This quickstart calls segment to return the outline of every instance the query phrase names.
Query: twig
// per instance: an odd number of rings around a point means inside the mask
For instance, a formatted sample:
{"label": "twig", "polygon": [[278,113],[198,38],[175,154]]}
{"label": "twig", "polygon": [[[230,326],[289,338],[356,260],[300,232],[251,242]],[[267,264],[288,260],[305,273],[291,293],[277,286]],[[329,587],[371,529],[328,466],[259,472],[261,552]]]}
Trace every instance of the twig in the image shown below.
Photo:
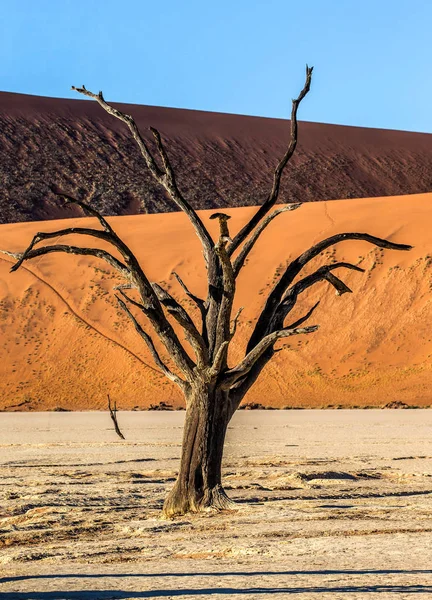
{"label": "twig", "polygon": [[117,413],[116,402],[114,402],[114,405],[112,409],[111,404],[111,402],[109,394],[107,394],[108,402],[108,407],[112,421],[113,421],[116,434],[122,439],[124,440],[125,438],[119,427],[117,419]]}

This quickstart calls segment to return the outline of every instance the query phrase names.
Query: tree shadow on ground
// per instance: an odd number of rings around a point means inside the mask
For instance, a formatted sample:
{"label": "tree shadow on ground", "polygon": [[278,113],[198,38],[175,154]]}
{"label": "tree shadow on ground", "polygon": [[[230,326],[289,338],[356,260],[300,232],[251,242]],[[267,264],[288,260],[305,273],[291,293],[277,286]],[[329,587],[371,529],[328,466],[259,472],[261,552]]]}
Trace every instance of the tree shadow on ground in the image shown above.
{"label": "tree shadow on ground", "polygon": [[34,592],[0,593],[0,599],[9,600],[125,600],[132,599],[170,597],[226,595],[230,596],[249,595],[253,597],[260,595],[287,594],[347,593],[383,593],[406,594],[432,594],[432,585],[382,585],[360,586],[356,585],[338,586],[263,587],[235,588],[230,587],[189,589],[190,588],[140,591],[104,590],[94,590]]}
{"label": "tree shadow on ground", "polygon": [[24,575],[5,577],[0,577],[0,584],[15,581],[23,581],[33,579],[78,579],[82,578],[89,579],[118,578],[148,578],[171,577],[230,577],[234,576],[245,577],[270,576],[325,575],[391,575],[398,574],[421,575],[423,574],[428,575],[432,574],[432,569],[323,569],[321,570],[294,570],[272,571],[224,571],[202,572],[198,571],[190,572],[135,573],[74,573],[56,574]]}
{"label": "tree shadow on ground", "polygon": [[[329,585],[288,587],[284,586],[277,587],[273,586],[241,587],[216,587],[157,589],[142,591],[125,591],[116,589],[108,590],[93,590],[85,589],[79,590],[34,592],[0,592],[0,599],[9,600],[126,600],[132,598],[154,598],[208,595],[208,596],[227,595],[231,596],[250,595],[256,596],[261,595],[286,594],[355,593],[432,594],[432,585],[412,584],[408,585],[394,584],[356,585],[333,585],[329,581]],[[263,571],[171,573],[89,574],[56,574],[8,577],[0,578],[0,584],[22,581],[50,579],[70,579],[141,578],[148,580],[152,578],[167,577],[212,577],[216,579],[225,576],[253,577],[268,576],[317,576],[340,575],[348,576],[357,575],[425,575],[432,574],[432,570],[413,569],[409,570],[366,570],[323,570]]]}

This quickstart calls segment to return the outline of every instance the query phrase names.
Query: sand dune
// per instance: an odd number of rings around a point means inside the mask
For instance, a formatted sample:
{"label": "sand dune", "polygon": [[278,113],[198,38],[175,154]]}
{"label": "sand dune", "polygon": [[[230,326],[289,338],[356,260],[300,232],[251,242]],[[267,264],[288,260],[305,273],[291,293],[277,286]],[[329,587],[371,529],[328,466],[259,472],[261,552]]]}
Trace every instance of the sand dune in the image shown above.
{"label": "sand dune", "polygon": [[[335,259],[352,261],[367,269],[365,273],[350,272],[343,278],[355,293],[337,297],[327,284],[316,285],[297,307],[299,316],[321,298],[313,320],[321,326],[317,334],[297,338],[269,365],[245,401],[280,407],[379,406],[395,401],[420,406],[432,405],[431,389],[432,251],[430,238],[432,194],[304,204],[299,210],[281,215],[263,235],[240,278],[235,308],[245,306],[230,361],[239,360],[254,322],[277,273],[306,247],[336,232],[357,230],[416,246],[411,252],[380,251],[364,242],[345,242],[315,261],[315,267]],[[182,402],[176,389],[158,373],[140,339],[116,307],[111,288],[120,281],[104,263],[77,257],[50,255],[34,261],[16,273],[9,274],[10,258],[0,259],[0,329],[1,333],[0,408],[10,410],[82,409],[105,409],[107,392],[125,409],[142,408],[163,401],[179,406]],[[204,266],[198,242],[183,213],[114,217],[109,221],[137,253],[150,279],[164,284],[178,298],[186,301],[171,272],[176,269],[196,294],[205,294]],[[51,231],[61,227],[62,222],[3,224],[0,229],[0,247],[15,251],[23,250],[37,230]],[[230,209],[232,233],[253,213],[253,208]],[[202,211],[201,216],[214,234],[214,221],[208,221],[209,211]],[[67,224],[93,225],[92,219],[84,218]]]}
{"label": "sand dune", "polygon": [[[177,210],[161,188],[154,184],[123,124],[106,114],[95,102],[47,98],[2,92],[0,96],[0,178],[3,182],[0,198],[0,222],[7,223],[22,221],[64,218],[46,184],[54,182],[69,190],[88,188],[95,181],[101,194],[98,205],[108,215],[166,212]],[[127,112],[133,114],[144,135],[152,141],[147,129],[150,125],[158,128],[167,142],[171,159],[177,170],[180,187],[196,209],[255,205],[261,203],[268,193],[273,170],[286,148],[289,132],[289,121],[282,120],[146,106],[118,105]],[[432,135],[416,133],[301,122],[299,130],[299,146],[283,180],[280,202],[325,200],[429,192],[432,188]],[[300,119],[308,112],[301,107]],[[79,216],[72,211],[65,216]],[[287,115],[291,110],[287,99]]]}

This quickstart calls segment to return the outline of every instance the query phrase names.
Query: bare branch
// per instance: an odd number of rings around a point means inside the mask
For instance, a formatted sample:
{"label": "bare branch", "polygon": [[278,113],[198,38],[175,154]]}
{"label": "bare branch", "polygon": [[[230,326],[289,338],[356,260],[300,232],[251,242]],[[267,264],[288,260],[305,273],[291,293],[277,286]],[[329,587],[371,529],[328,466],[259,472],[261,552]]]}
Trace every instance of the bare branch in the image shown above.
{"label": "bare branch", "polygon": [[222,276],[223,290],[222,297],[219,304],[219,311],[217,317],[216,328],[215,345],[214,350],[217,352],[222,344],[230,337],[230,329],[231,315],[236,286],[234,274],[231,262],[226,250],[226,243],[221,236],[215,247],[215,251],[219,257],[222,268]]}
{"label": "bare branch", "polygon": [[171,183],[175,183],[175,175],[167,153],[162,141],[160,133],[156,128],[150,127],[150,130],[152,133],[156,142],[156,145],[163,163],[165,174],[169,179]]}
{"label": "bare branch", "polygon": [[31,246],[23,253],[16,256],[20,256],[20,257],[17,263],[13,265],[10,271],[13,272],[19,269],[23,262],[37,257],[56,252],[61,252],[78,255],[83,255],[94,256],[103,260],[104,260],[122,274],[126,278],[130,278],[130,270],[120,261],[106,251],[100,249],[88,248],[84,248],[67,245],[54,245],[31,250]]}
{"label": "bare branch", "polygon": [[[159,132],[153,128],[152,133],[156,140],[157,145],[165,170],[160,169],[140,133],[133,117],[122,112],[108,104],[105,100],[102,93],[96,94],[89,91],[84,86],[80,88],[71,87],[80,93],[95,99],[104,110],[127,125],[140,150],[146,164],[156,181],[166,189],[172,199],[182,211],[186,214],[202,244],[204,257],[208,274],[208,291],[206,305],[206,322],[203,326],[203,336],[208,339],[210,330],[207,320],[211,323],[215,321],[218,311],[218,298],[214,291],[219,289],[220,275],[220,267],[217,255],[214,251],[214,243],[207,229],[196,212],[180,192],[175,179],[175,175],[164,147]],[[214,345],[214,335],[210,343]]]}
{"label": "bare branch", "polygon": [[[233,412],[237,409],[241,401],[257,379],[264,368],[275,354],[286,349],[286,344],[280,348],[271,347],[266,350],[255,363],[246,376],[239,378],[233,385],[230,391],[230,395],[232,403],[231,410]],[[296,329],[309,319],[319,304],[319,300],[308,312],[308,313],[293,323],[287,326],[285,329]]]}
{"label": "bare branch", "polygon": [[23,253],[16,253],[5,250],[0,249],[0,253],[13,258],[17,260],[20,260],[22,257]]}
{"label": "bare branch", "polygon": [[131,298],[125,293],[123,289],[118,290],[124,299],[141,310],[149,319],[167,350],[180,370],[188,377],[193,377],[193,369],[195,364],[190,358],[181,344],[176,334],[163,313],[161,308],[161,316],[158,310],[144,305]]}
{"label": "bare branch", "polygon": [[112,421],[113,421],[116,434],[122,439],[124,440],[125,438],[119,427],[117,419],[117,411],[116,402],[114,402],[114,405],[112,409],[111,404],[111,400],[109,394],[107,394],[108,402],[108,407]]}
{"label": "bare branch", "polygon": [[214,359],[213,364],[210,370],[210,375],[213,377],[217,377],[220,373],[226,363],[229,345],[229,341],[224,341],[220,346],[218,350]]}
{"label": "bare branch", "polygon": [[116,296],[119,305],[124,311],[132,322],[135,328],[138,333],[146,343],[151,353],[155,363],[160,369],[164,375],[183,389],[186,384],[182,379],[175,374],[164,364],[159,355],[150,336],[145,331],[122,299],[118,296]]}
{"label": "bare branch", "polygon": [[245,260],[254,246],[261,234],[274,218],[285,212],[295,210],[303,204],[298,203],[296,204],[291,204],[274,211],[263,220],[255,230],[249,240],[245,243],[233,264],[233,268],[236,278],[244,265]]}
{"label": "bare branch", "polygon": [[269,322],[270,331],[279,329],[283,327],[283,323],[287,315],[293,308],[297,302],[298,295],[313,285],[321,281],[326,280],[335,287],[339,295],[351,291],[346,284],[332,274],[331,271],[341,268],[345,268],[364,273],[364,269],[350,263],[341,262],[320,267],[318,270],[295,283],[292,287],[288,289],[284,297],[275,312],[273,320]]}
{"label": "bare branch", "polygon": [[345,293],[352,293],[352,290],[341,280],[333,274],[331,273],[327,273],[324,277],[336,290],[336,294],[340,296],[344,294]]}
{"label": "bare branch", "polygon": [[136,301],[130,297],[124,292],[124,288],[120,287],[121,286],[116,286],[114,289],[120,292],[121,295],[131,304],[138,308],[145,313],[145,309],[144,305]]}
{"label": "bare branch", "polygon": [[270,347],[260,357],[246,375],[237,379],[230,389],[230,397],[231,401],[230,414],[232,415],[237,409],[245,395],[257,380],[262,371],[269,362],[275,353],[274,347]]}
{"label": "bare branch", "polygon": [[297,114],[298,108],[301,102],[310,90],[313,68],[306,65],[306,80],[304,86],[297,99],[292,100],[290,143],[286,152],[275,169],[272,188],[269,195],[263,204],[251,219],[241,230],[235,237],[229,249],[230,256],[235,250],[248,236],[257,225],[271,209],[278,200],[281,178],[284,170],[288,162],[294,154],[297,144],[298,135]]}
{"label": "bare branch", "polygon": [[[331,278],[335,276],[331,272],[337,269],[344,268],[349,270],[353,270],[357,272],[364,273],[365,269],[351,263],[343,262],[339,262],[326,265],[324,265],[319,268],[313,273],[299,280],[288,290],[287,295],[293,290],[297,293],[300,293],[304,291],[312,285],[324,279],[330,282],[338,291],[339,285]],[[343,293],[351,290],[343,288]]]}
{"label": "bare branch", "polygon": [[[123,267],[127,270],[127,274],[123,269],[122,273],[128,280],[132,286],[132,280],[139,290],[144,300],[152,305],[157,305],[157,299],[149,282],[134,254],[127,245],[115,232],[109,224],[100,213],[85,203],[76,199],[62,191],[57,193],[67,198],[69,202],[77,204],[84,210],[97,218],[103,227],[103,231],[97,229],[74,227],[48,233],[40,232],[36,234],[23,256],[21,261],[27,259],[30,252],[37,243],[51,239],[74,234],[91,236],[102,240],[114,246],[121,255],[126,263]],[[118,270],[121,263],[112,256],[111,263]],[[15,270],[22,264],[18,263]]]}
{"label": "bare branch", "polygon": [[[38,232],[33,238],[30,244],[24,253],[22,253],[19,261],[15,267],[14,271],[19,268],[24,260],[27,260],[29,254],[37,243],[70,235],[83,235],[95,237],[113,245],[115,244],[109,232],[89,228],[72,227],[52,232]],[[127,269],[126,265],[123,265],[124,269]],[[118,266],[114,267],[118,270]]]}
{"label": "bare branch", "polygon": [[171,165],[163,145],[159,132],[153,128],[151,130],[156,140],[158,148],[164,165],[165,171],[160,169],[140,133],[133,117],[122,112],[112,106],[105,101],[102,92],[95,94],[87,90],[85,87],[79,88],[72,86],[72,89],[82,94],[95,99],[104,110],[113,116],[122,121],[127,125],[133,137],[137,143],[146,164],[153,176],[168,192],[172,199],[183,212],[187,215],[203,245],[204,253],[207,265],[209,265],[215,260],[212,251],[214,244],[209,233],[201,220],[195,211],[182,195],[179,191]]}
{"label": "bare branch", "polygon": [[130,282],[126,283],[117,285],[113,287],[113,290],[136,289],[137,289],[136,285],[135,285]]}
{"label": "bare branch", "polygon": [[[71,228],[68,230],[64,230],[49,234],[36,234],[44,237],[40,239],[47,239],[56,235],[67,235],[73,229],[75,233],[82,233],[100,238],[114,246],[120,253],[130,269],[133,278],[142,295],[150,301],[155,299],[154,293],[148,280],[134,254],[124,241],[118,236],[110,225],[102,215],[95,209],[87,204],[56,188],[53,188],[57,194],[67,199],[67,203],[75,203],[85,211],[98,219],[104,230],[103,232],[95,229]],[[90,191],[88,198],[92,195]]]}
{"label": "bare branch", "polygon": [[170,293],[163,289],[161,285],[153,282],[151,285],[157,296],[159,300],[162,304],[168,311],[168,312],[174,316],[182,326],[185,326],[195,328],[196,333],[198,333],[192,320],[186,311],[173,297]]}
{"label": "bare branch", "polygon": [[199,364],[208,364],[209,357],[207,348],[203,339],[192,320],[184,308],[165,290],[158,283],[152,283],[153,290],[154,290],[158,299],[167,310],[173,317],[183,328],[187,339],[192,346],[196,354],[197,358]]}
{"label": "bare branch", "polygon": [[231,339],[233,338],[236,332],[238,323],[238,318],[239,320],[240,315],[244,309],[244,307],[240,307],[237,312],[233,320],[232,327],[231,325],[230,335]]}
{"label": "bare branch", "polygon": [[[111,227],[104,217],[96,210],[88,204],[72,196],[68,193],[61,189],[55,185],[51,185],[50,188],[52,192],[56,195],[65,199],[66,200],[65,205],[71,204],[75,204],[81,208],[85,212],[92,216],[96,217],[99,221],[105,231],[111,233],[115,233]],[[94,196],[95,189],[95,185],[93,182],[92,186],[92,190],[86,195],[89,200]]]}
{"label": "bare branch", "polygon": [[302,254],[296,259],[290,263],[281,279],[284,290],[289,285],[306,264],[326,249],[343,241],[352,240],[358,240],[365,241],[379,247],[387,249],[407,251],[413,249],[410,245],[394,243],[387,240],[364,233],[359,233],[353,232],[351,233],[342,233],[334,235],[321,241]]}
{"label": "bare branch", "polygon": [[[276,311],[279,307],[283,296],[289,286],[295,278],[308,263],[326,249],[338,243],[348,240],[362,240],[382,248],[407,251],[413,248],[409,245],[395,243],[364,233],[353,232],[336,234],[321,241],[306,251],[290,263],[282,276],[270,294],[262,311],[258,319],[248,345],[248,349],[253,348],[268,332],[268,327],[269,323],[273,323]],[[308,278],[305,278],[302,285],[308,282]]]}
{"label": "bare branch", "polygon": [[194,302],[200,310],[202,312],[203,312],[205,303],[204,300],[196,296],[192,293],[190,291],[179,275],[175,272],[172,273],[177,280],[180,285],[190,299],[194,301]]}
{"label": "bare branch", "polygon": [[320,303],[320,301],[318,301],[308,312],[308,313],[293,323],[287,326],[287,329],[294,329],[299,327],[310,318],[313,313]]}
{"label": "bare branch", "polygon": [[78,88],[73,85],[71,89],[76,91],[81,94],[95,99],[105,111],[125,123],[131,132],[142,154],[149,169],[155,178],[158,180],[163,176],[163,172],[159,168],[141,135],[136,125],[132,116],[123,113],[107,103],[106,102],[101,91],[97,95],[86,89],[83,84],[82,88]]}
{"label": "bare branch", "polygon": [[[279,282],[271,293],[263,310],[258,320],[247,347],[247,351],[251,352],[262,339],[274,328],[281,328],[287,315],[297,302],[298,294],[303,292],[316,282],[326,279],[331,270],[342,267],[362,272],[365,270],[349,263],[337,263],[322,267],[312,274],[300,280],[288,290],[282,300],[281,299],[287,287],[306,264],[326,248],[345,239],[360,239],[387,248],[403,250],[410,250],[411,246],[400,244],[395,244],[367,234],[355,234],[339,234],[326,239],[304,253],[289,265],[284,275],[285,279],[283,283]],[[230,393],[232,400],[232,411],[236,410],[244,396],[257,379],[265,366],[271,359],[275,352],[283,349],[275,349],[271,346],[260,357],[246,375],[238,378],[232,386]],[[287,326],[288,330],[298,328],[309,319],[319,304],[318,301],[306,314],[295,322]]]}
{"label": "bare branch", "polygon": [[316,325],[303,328],[287,329],[280,330],[272,333],[263,338],[245,357],[237,366],[227,371],[224,376],[223,383],[224,387],[229,387],[234,384],[237,380],[245,376],[264,353],[270,348],[280,339],[296,335],[314,333],[319,327]]}
{"label": "bare branch", "polygon": [[190,291],[181,278],[176,272],[172,273],[186,294],[195,304],[198,308],[200,312],[201,316],[201,323],[202,331],[201,336],[206,343],[207,340],[207,328],[206,319],[207,313],[206,306],[204,300],[191,293]]}
{"label": "bare branch", "polygon": [[[161,305],[152,287],[135,256],[126,244],[122,241],[98,212],[91,208],[91,214],[97,217],[104,227],[104,231],[87,228],[70,228],[49,233],[37,233],[24,253],[18,256],[18,262],[12,267],[11,271],[16,271],[24,261],[40,256],[55,252],[62,252],[80,255],[89,255],[103,259],[122,274],[132,286],[137,288],[142,298],[145,312],[165,346],[182,372],[192,377],[194,364],[183,347],[164,313]],[[125,259],[125,264],[120,261],[105,250],[92,248],[84,248],[68,245],[56,245],[35,249],[34,247],[38,242],[62,236],[68,235],[74,233],[88,235],[99,238],[115,247]],[[87,210],[88,206],[80,202]]]}

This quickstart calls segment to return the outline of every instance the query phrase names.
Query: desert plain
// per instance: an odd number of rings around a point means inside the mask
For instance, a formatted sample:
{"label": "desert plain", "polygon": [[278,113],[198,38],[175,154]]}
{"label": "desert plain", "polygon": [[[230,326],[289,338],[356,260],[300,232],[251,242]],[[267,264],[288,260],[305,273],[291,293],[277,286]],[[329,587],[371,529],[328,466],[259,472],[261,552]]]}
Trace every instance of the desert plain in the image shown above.
{"label": "desert plain", "polygon": [[430,410],[242,411],[234,416],[228,432],[223,473],[228,494],[238,502],[238,511],[189,515],[172,521],[162,520],[160,513],[166,491],[172,486],[178,465],[184,412],[119,412],[119,420],[127,440],[117,439],[107,412],[63,413],[50,412],[1,414],[1,421],[0,598],[7,600],[177,598],[286,598],[292,596],[313,600],[414,598],[432,597],[432,484],[431,414]]}

